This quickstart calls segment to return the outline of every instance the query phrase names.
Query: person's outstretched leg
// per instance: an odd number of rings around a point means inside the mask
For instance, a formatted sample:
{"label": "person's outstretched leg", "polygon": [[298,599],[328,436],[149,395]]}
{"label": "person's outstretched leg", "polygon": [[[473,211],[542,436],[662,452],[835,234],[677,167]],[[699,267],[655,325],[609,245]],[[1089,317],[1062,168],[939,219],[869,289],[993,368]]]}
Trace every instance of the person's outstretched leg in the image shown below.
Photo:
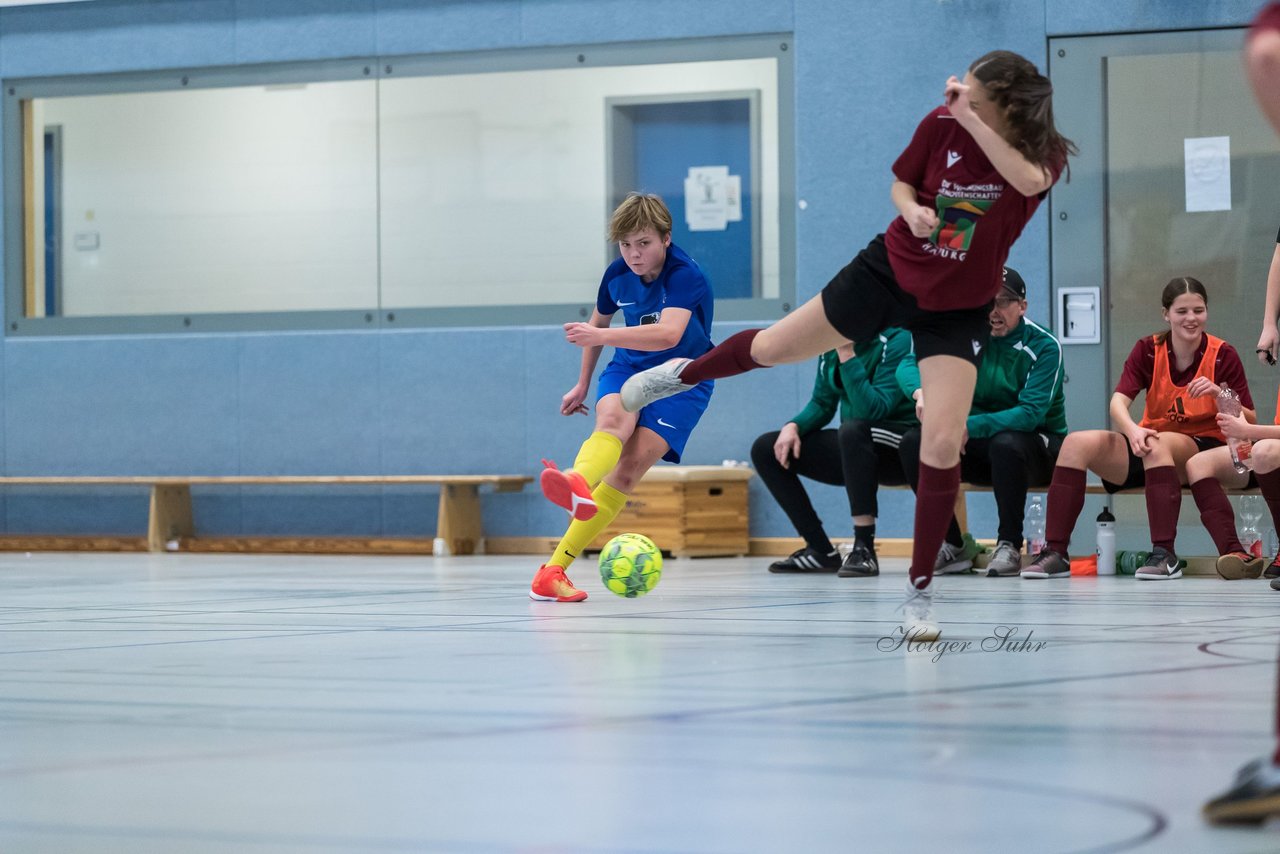
{"label": "person's outstretched leg", "polygon": [[540,485],[545,497],[553,503],[567,510],[575,520],[588,520],[597,513],[597,504],[592,496],[592,490],[618,462],[623,446],[622,438],[597,428],[581,446],[572,468],[565,471],[559,470],[551,461],[543,460],[545,467],[540,476]]}
{"label": "person's outstretched leg", "polygon": [[[850,419],[841,424],[838,431],[839,447],[839,463],[842,473],[854,529],[854,544],[836,574],[841,577],[871,577],[879,574],[878,559],[875,548],[876,521],[878,514],[877,495],[881,474],[901,475],[901,466],[895,449],[876,441],[876,430],[883,436],[897,436],[884,427],[879,427],[873,422],[860,419]],[[891,456],[892,470],[887,466]]]}
{"label": "person's outstretched leg", "polygon": [[1276,696],[1274,700],[1275,728],[1275,746],[1272,754],[1255,759],[1240,768],[1230,788],[1204,805],[1201,812],[1206,821],[1214,824],[1259,825],[1280,816],[1280,669],[1278,669]]}
{"label": "person's outstretched leg", "polygon": [[904,609],[903,629],[907,636],[920,640],[934,640],[941,635],[932,610],[932,578],[936,557],[952,518],[960,481],[960,453],[966,421],[972,401],[977,372],[973,362],[950,355],[930,355],[919,359],[923,405],[920,458],[912,555],[909,573],[908,596]]}
{"label": "person's outstretched leg", "polygon": [[1186,464],[1199,450],[1194,441],[1184,434],[1163,431],[1157,434],[1150,453],[1142,460],[1145,470],[1145,492],[1153,550],[1146,564],[1135,571],[1134,578],[1140,580],[1174,580],[1182,577],[1180,562],[1174,549],[1182,497],[1182,484]]}
{"label": "person's outstretched leg", "polygon": [[1121,486],[1126,485],[1129,474],[1130,451],[1126,437],[1114,431],[1087,430],[1069,434],[1064,440],[1055,465],[1047,497],[1046,546],[1021,573],[1022,579],[1041,579],[1070,576],[1068,549],[1070,536],[1084,505],[1087,470],[1091,469],[1107,482]]}
{"label": "person's outstretched leg", "polygon": [[1186,471],[1191,491],[1203,525],[1211,537],[1218,553],[1216,567],[1220,576],[1227,579],[1256,578],[1261,574],[1264,560],[1247,552],[1238,537],[1234,512],[1223,488],[1224,484],[1239,488],[1247,483],[1247,475],[1237,473],[1232,465],[1229,451],[1225,446],[1199,452],[1186,462]]}
{"label": "person's outstretched leg", "polygon": [[668,445],[663,438],[647,428],[637,428],[623,448],[617,465],[593,491],[592,496],[598,510],[589,520],[573,520],[548,563],[540,567],[531,586],[530,597],[537,600],[565,602],[577,602],[587,598],[586,592],[578,589],[568,580],[565,570],[609,525],[625,505],[628,496],[644,473],[668,451]]}
{"label": "person's outstretched leg", "polygon": [[[1280,532],[1280,440],[1263,440],[1255,443],[1253,456],[1255,476],[1261,492],[1270,512],[1275,530]],[[1271,557],[1271,562],[1263,571],[1264,577],[1273,579],[1280,578],[1280,554]],[[1273,582],[1274,590],[1280,588]]]}
{"label": "person's outstretched leg", "polygon": [[840,562],[838,553],[832,544],[801,480],[802,476],[833,485],[840,485],[840,454],[836,430],[827,429],[812,432],[803,436],[800,457],[789,461],[785,468],[776,457],[775,444],[779,434],[777,430],[759,436],[750,452],[755,471],[805,542],[805,546],[788,557],[770,564],[769,571],[776,573],[811,572],[832,572],[839,568]]}
{"label": "person's outstretched leg", "polygon": [[587,593],[574,587],[566,575],[567,568],[616,517],[625,505],[628,496],[603,481],[590,494],[597,510],[589,519],[572,521],[549,561],[538,570],[531,585],[530,598],[543,601],[574,602],[586,600]]}
{"label": "person's outstretched leg", "polygon": [[[966,554],[966,542],[954,512],[935,560],[933,570],[933,574],[950,574],[967,572],[971,569],[973,554]],[[898,453],[904,475],[913,492],[918,492],[919,485],[921,434],[920,428],[916,427],[905,432],[900,439]]]}
{"label": "person's outstretched leg", "polygon": [[[988,577],[1011,577],[1020,575],[1026,498],[1031,484],[1044,481],[1052,470],[1053,459],[1045,440],[1035,432],[1007,430],[996,433],[988,443],[984,462],[993,490],[998,510],[997,546],[988,566]],[[974,453],[971,449],[966,454],[966,465],[973,464],[968,458]]]}
{"label": "person's outstretched leg", "polygon": [[655,401],[689,389],[703,381],[731,377],[757,368],[806,360],[848,342],[847,338],[835,329],[827,319],[821,294],[767,328],[745,330],[734,335],[695,360],[675,359],[632,376],[622,386],[622,405],[629,412],[636,412]]}

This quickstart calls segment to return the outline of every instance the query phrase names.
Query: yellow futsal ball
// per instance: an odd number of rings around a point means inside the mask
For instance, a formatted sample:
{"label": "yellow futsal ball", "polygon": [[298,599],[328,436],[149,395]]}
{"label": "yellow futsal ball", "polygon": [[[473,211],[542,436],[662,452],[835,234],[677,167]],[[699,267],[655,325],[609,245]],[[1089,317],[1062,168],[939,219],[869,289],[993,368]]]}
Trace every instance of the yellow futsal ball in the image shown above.
{"label": "yellow futsal ball", "polygon": [[628,598],[633,598],[651,591],[661,578],[662,560],[661,551],[648,537],[634,533],[624,533],[613,538],[604,546],[599,559],[599,567],[603,584],[613,593]]}

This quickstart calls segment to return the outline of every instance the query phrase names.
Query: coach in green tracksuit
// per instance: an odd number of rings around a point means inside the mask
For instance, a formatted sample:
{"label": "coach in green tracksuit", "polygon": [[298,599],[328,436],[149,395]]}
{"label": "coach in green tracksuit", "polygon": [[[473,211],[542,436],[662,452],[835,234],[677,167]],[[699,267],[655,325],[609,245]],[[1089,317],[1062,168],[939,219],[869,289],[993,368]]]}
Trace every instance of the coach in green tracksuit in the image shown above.
{"label": "coach in green tracksuit", "polygon": [[[975,394],[967,425],[967,438],[961,461],[961,478],[968,483],[992,485],[999,516],[998,542],[987,569],[988,576],[1018,576],[1027,488],[1049,484],[1066,429],[1061,345],[1049,331],[1026,319],[1026,286],[1021,276],[1014,269],[1004,268],[1004,285],[990,311],[991,337],[979,365]],[[935,574],[965,572],[972,568],[972,555],[965,552],[962,534],[954,517],[935,564]],[[900,443],[903,468],[913,486],[917,482],[920,437],[918,429],[904,434]],[[928,402],[921,399],[919,373],[913,357],[901,362],[896,375],[905,394],[916,399],[918,413]]]}

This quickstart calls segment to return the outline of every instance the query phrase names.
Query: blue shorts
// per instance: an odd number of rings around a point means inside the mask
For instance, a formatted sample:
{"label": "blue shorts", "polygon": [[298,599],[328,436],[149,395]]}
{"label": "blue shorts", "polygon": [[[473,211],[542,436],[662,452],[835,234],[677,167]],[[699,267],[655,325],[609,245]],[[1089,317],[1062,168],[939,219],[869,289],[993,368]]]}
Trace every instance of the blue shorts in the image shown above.
{"label": "blue shorts", "polygon": [[[678,464],[685,446],[692,431],[707,408],[714,386],[714,381],[704,381],[691,389],[654,402],[642,408],[638,414],[638,426],[648,428],[663,438],[669,446],[668,452],[663,456],[663,460]],[[609,394],[618,394],[624,381],[639,371],[635,368],[612,361],[604,369],[598,381],[597,400]]]}

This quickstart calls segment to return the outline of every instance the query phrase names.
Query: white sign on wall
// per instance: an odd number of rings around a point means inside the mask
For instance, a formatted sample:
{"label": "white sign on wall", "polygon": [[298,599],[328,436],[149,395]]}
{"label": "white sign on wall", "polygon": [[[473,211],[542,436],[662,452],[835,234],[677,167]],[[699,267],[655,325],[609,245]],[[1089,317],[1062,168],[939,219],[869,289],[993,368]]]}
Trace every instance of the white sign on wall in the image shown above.
{"label": "white sign on wall", "polygon": [[691,166],[684,182],[685,204],[685,219],[690,231],[703,231],[726,230],[728,222],[741,221],[742,215],[740,175],[729,175],[728,166]]}
{"label": "white sign on wall", "polygon": [[1231,206],[1230,140],[1227,136],[1184,139],[1185,198],[1187,212],[1218,211],[1229,211]]}

